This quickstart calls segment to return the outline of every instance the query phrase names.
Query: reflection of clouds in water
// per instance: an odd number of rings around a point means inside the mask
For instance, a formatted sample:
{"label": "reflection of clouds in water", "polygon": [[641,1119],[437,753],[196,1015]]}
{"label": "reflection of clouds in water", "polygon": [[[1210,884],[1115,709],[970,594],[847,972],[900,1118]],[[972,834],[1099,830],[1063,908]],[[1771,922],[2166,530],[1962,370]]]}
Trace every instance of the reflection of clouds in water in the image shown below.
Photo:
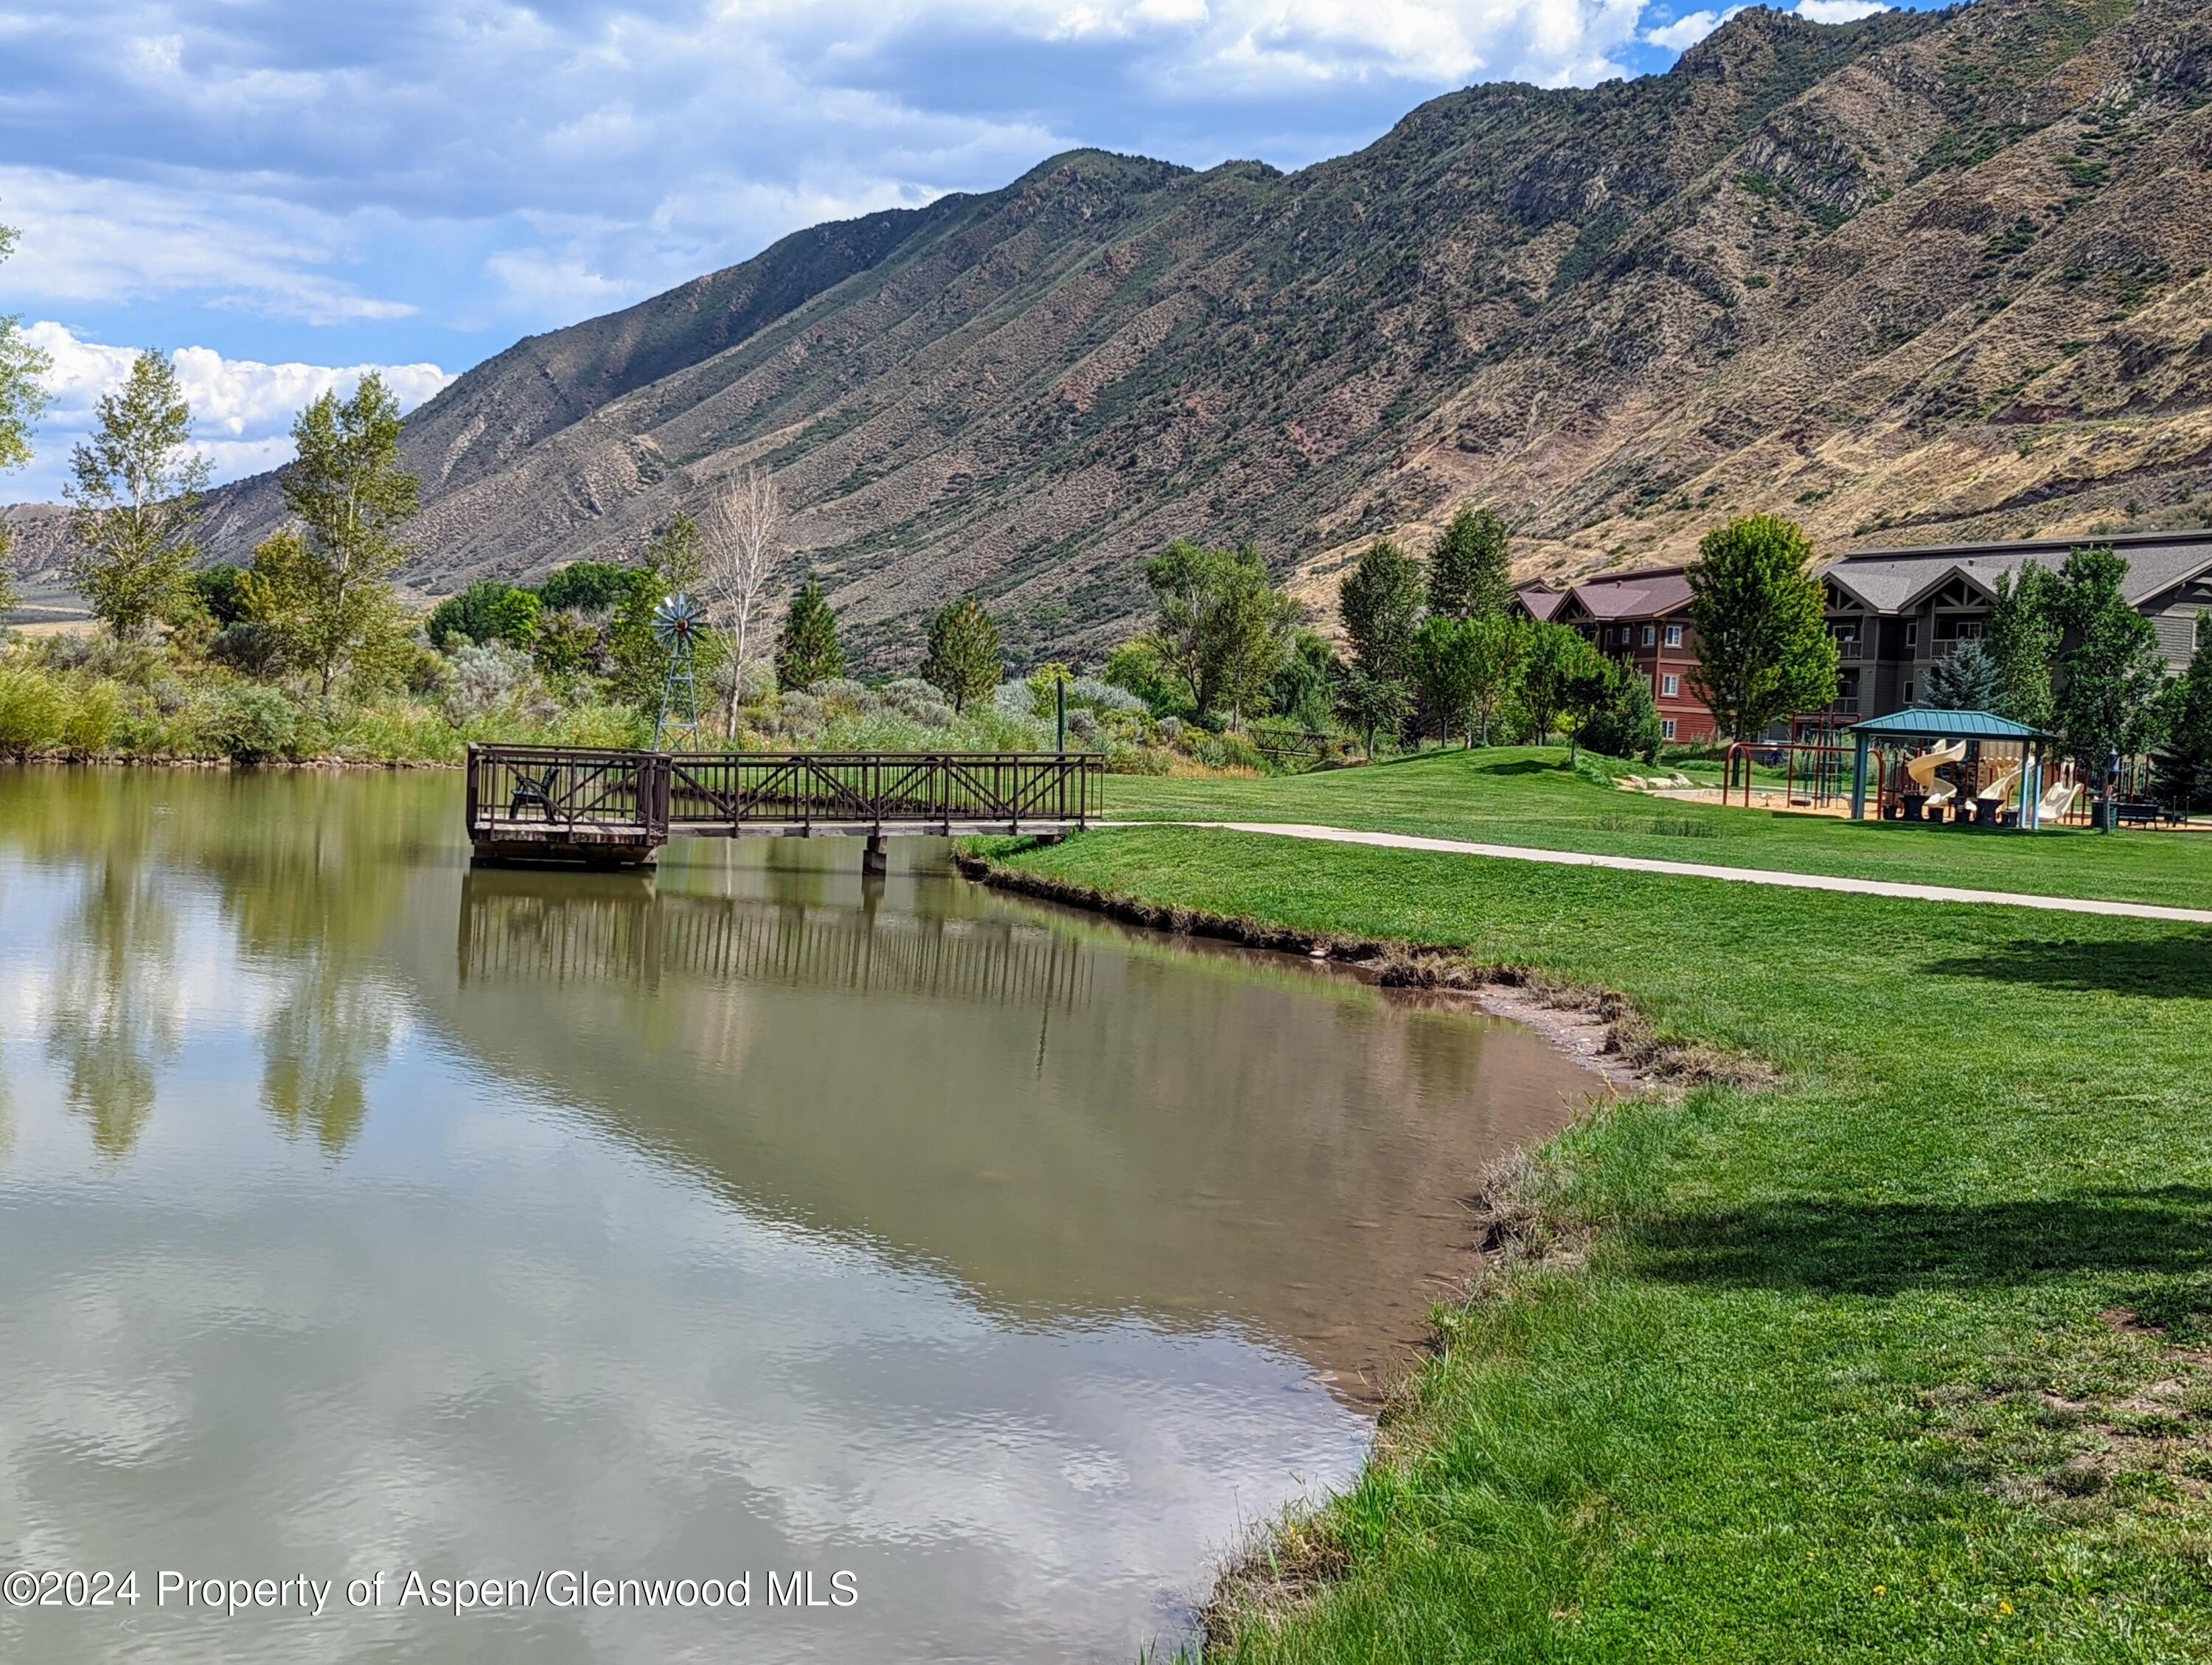
{"label": "reflection of clouds in water", "polygon": [[[550,1113],[489,1097],[401,1059],[346,1166],[207,1174],[208,1190],[163,1182],[164,1148],[143,1152],[132,1200],[55,1187],[0,1199],[0,1256],[54,1261],[64,1275],[21,1291],[0,1315],[0,1496],[53,1553],[160,1561],[200,1542],[321,1576],[422,1564],[497,1572],[589,1559],[623,1571],[851,1565],[861,1572],[872,1657],[954,1649],[990,1656],[1127,1656],[1142,1636],[1123,1627],[1202,1584],[1206,1554],[1284,1498],[1284,1475],[1344,1476],[1364,1443],[1363,1425],[1302,1382],[1304,1369],[1219,1334],[1168,1339],[1133,1322],[1066,1331],[1002,1328],[933,1275],[891,1268],[860,1249],[751,1222]],[[626,1614],[586,1621],[599,1658],[672,1658],[706,1634],[687,1620]],[[339,1656],[365,1638],[339,1627],[223,1634],[224,1658],[245,1634],[284,1660]],[[851,1624],[755,1633],[763,1657],[856,1657]],[[518,1632],[483,1632],[489,1658],[533,1657]],[[213,1658],[217,1638],[162,1633]]]}

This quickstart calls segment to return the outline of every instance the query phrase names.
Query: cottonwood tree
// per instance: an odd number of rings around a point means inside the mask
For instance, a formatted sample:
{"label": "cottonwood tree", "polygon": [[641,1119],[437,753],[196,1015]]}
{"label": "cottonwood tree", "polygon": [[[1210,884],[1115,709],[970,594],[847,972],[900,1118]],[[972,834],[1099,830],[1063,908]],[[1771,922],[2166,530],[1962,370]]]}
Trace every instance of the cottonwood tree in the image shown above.
{"label": "cottonwood tree", "polygon": [[1430,552],[1427,601],[1432,614],[1455,619],[1509,616],[1513,599],[1510,532],[1504,521],[1492,511],[1462,508],[1448,524]]}
{"label": "cottonwood tree", "polygon": [[1540,622],[1523,626],[1524,648],[1520,687],[1522,701],[1535,727],[1540,744],[1547,740],[1559,718],[1568,710],[1575,693],[1584,685],[1577,680],[1603,672],[1607,662],[1593,644],[1571,627]]}
{"label": "cottonwood tree", "polygon": [[2166,669],[2154,626],[2125,601],[2121,588],[2129,569],[2124,559],[2106,547],[2072,550],[2059,574],[2058,617],[2075,643],[2065,653],[2054,711],[2055,724],[2070,755],[2091,778],[2100,778],[2112,760],[2131,758],[2149,750],[2159,738]]}
{"label": "cottonwood tree", "polygon": [[1650,735],[1654,749],[1661,732],[1655,707],[1642,674],[1631,666],[1607,659],[1577,632],[1569,632],[1583,643],[1585,653],[1565,655],[1556,674],[1557,710],[1569,733],[1571,765],[1578,763],[1580,746],[1589,734],[1626,746],[1612,755],[1632,756],[1636,741],[1644,738],[1634,709],[1639,694],[1643,710],[1650,714]]}
{"label": "cottonwood tree", "polygon": [[1425,598],[1420,567],[1395,543],[1380,538],[1362,552],[1340,585],[1340,612],[1358,668],[1370,678],[1401,678]]}
{"label": "cottonwood tree", "polygon": [[1834,700],[1838,684],[1838,647],[1826,624],[1824,589],[1812,571],[1814,549],[1800,527],[1777,516],[1746,517],[1711,529],[1700,543],[1698,558],[1686,572],[1692,595],[1689,614],[1699,641],[1699,657],[1691,673],[1693,684],[1729,738],[1752,738],[1778,720],[1825,708]]}
{"label": "cottonwood tree", "polygon": [[1364,733],[1366,756],[1371,760],[1375,756],[1377,731],[1400,732],[1412,710],[1412,697],[1407,684],[1396,678],[1374,675],[1355,665],[1341,681],[1336,705],[1337,714]]}
{"label": "cottonwood tree", "polygon": [[968,702],[988,697],[1003,680],[1004,666],[998,628],[993,617],[976,598],[968,597],[946,605],[933,615],[928,626],[928,652],[921,669],[921,677],[945,694],[958,714]]}
{"label": "cottonwood tree", "polygon": [[1427,704],[1437,714],[1447,734],[1455,726],[1466,734],[1468,745],[1489,744],[1491,727],[1498,707],[1512,693],[1520,667],[1523,644],[1522,633],[1511,619],[1500,616],[1481,616],[1467,620],[1431,616],[1416,634],[1413,652],[1415,679]]}
{"label": "cottonwood tree", "polygon": [[[24,337],[18,316],[0,314],[0,474],[25,466],[32,459],[31,436],[37,420],[46,404],[46,397],[41,380],[50,368],[50,360]],[[5,526],[0,526],[0,613],[13,608],[15,599],[9,575],[12,539]],[[11,253],[18,234],[12,228],[0,225],[0,264]]]}
{"label": "cottonwood tree", "polygon": [[803,689],[842,674],[847,661],[839,639],[834,610],[817,574],[810,570],[787,610],[780,636],[775,665],[780,686],[787,690]]}
{"label": "cottonwood tree", "polygon": [[1986,649],[1996,666],[1997,689],[1992,711],[2035,728],[2049,728],[2052,717],[2052,669],[2063,633],[2057,617],[2058,579],[2048,568],[2031,562],[2000,576],[1987,624]]}
{"label": "cottonwood tree", "polygon": [[701,517],[702,560],[701,584],[713,619],[729,638],[730,650],[726,731],[734,735],[744,671],[754,654],[756,627],[771,578],[787,548],[787,516],[774,477],[750,465],[717,485]]}
{"label": "cottonwood tree", "polygon": [[100,398],[93,434],[73,448],[64,496],[72,507],[72,528],[78,549],[69,562],[70,575],[92,611],[121,641],[142,639],[159,620],[175,614],[198,551],[186,533],[210,471],[207,458],[192,449],[191,410],[167,355],[149,350],[137,355],[123,388]]}
{"label": "cottonwood tree", "polygon": [[370,372],[346,400],[327,392],[301,412],[293,427],[296,459],[280,473],[280,484],[296,523],[260,545],[244,584],[254,617],[276,629],[289,657],[316,676],[325,698],[337,676],[397,636],[398,611],[391,581],[410,553],[398,534],[419,507],[419,481],[400,465],[401,420],[396,399],[378,374]]}
{"label": "cottonwood tree", "polygon": [[1256,550],[1206,550],[1182,539],[1146,563],[1146,576],[1160,605],[1155,627],[1147,637],[1164,668],[1188,692],[1193,710],[1201,719],[1225,710],[1234,721],[1263,706],[1268,684],[1289,655],[1302,610],[1273,586]]}

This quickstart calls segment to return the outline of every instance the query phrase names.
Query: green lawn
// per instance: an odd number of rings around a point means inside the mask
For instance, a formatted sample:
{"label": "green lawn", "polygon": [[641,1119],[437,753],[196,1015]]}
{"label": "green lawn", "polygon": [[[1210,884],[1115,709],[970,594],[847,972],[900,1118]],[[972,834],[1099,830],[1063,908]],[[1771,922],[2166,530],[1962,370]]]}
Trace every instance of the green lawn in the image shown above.
{"label": "green lawn", "polygon": [[2196,907],[2212,906],[2212,834],[2064,831],[2021,835],[1689,805],[1620,791],[1568,769],[1561,749],[1431,752],[1382,764],[1286,778],[1224,779],[1109,776],[1104,794],[1109,815],[1130,818],[1304,822],[1565,850]]}
{"label": "green lawn", "polygon": [[[1152,902],[1345,935],[1429,944],[1626,993],[1669,1036],[1759,1056],[1784,1072],[1767,1092],[1716,1087],[1632,1103],[1552,1148],[1560,1212],[1597,1232],[1581,1267],[1522,1273],[1499,1295],[1443,1319],[1449,1347],[1425,1367],[1380,1463],[1294,1543],[1334,1575],[1287,1624],[1248,1618],[1231,1652],[1243,1661],[1443,1661],[2208,1660],[2212,1642],[2212,932],[2193,927],[1787,890],[1163,828],[1099,831],[1001,858],[1023,870]],[[1386,773],[1241,787],[1147,786],[1151,805],[1185,813],[1279,813],[1533,837],[1537,821],[1603,838],[1575,781],[1450,759],[1409,765],[1391,783],[1393,807],[1355,817]],[[1719,847],[1847,856],[1887,872],[1914,852],[2063,889],[2076,851],[2107,889],[2172,846],[2152,839],[1999,843],[1890,829],[1799,831],[1768,823]],[[1455,814],[1442,782],[1475,782],[1474,812]]]}

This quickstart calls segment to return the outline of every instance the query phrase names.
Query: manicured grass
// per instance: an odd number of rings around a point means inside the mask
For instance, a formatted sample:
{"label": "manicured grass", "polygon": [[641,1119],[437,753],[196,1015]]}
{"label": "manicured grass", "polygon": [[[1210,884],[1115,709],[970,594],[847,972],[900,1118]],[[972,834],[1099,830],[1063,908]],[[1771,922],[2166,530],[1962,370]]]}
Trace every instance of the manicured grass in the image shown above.
{"label": "manicured grass", "polygon": [[[1449,1347],[1427,1364],[1364,1481],[1283,1547],[1335,1575],[1286,1621],[1247,1617],[1229,1654],[1238,1661],[1390,1661],[2205,1660],[2212,1645],[2212,931],[2142,922],[1899,902],[1162,828],[1100,831],[1002,858],[1020,869],[1147,901],[1344,935],[1424,943],[1626,993],[1669,1036],[1758,1055],[1782,1069],[1783,1085],[1760,1093],[1717,1086],[1626,1104],[1548,1152],[1559,1213],[1595,1231],[1581,1266],[1523,1272],[1443,1324]],[[1544,776],[1525,801],[1565,805],[1572,783]]]}
{"label": "manicured grass", "polygon": [[1104,798],[1109,814],[1125,818],[1305,822],[1516,845],[1657,859],[2189,906],[2212,906],[2212,834],[2054,830],[2029,835],[1870,822],[1687,804],[1620,791],[1566,768],[1564,750],[1504,749],[1428,753],[1372,767],[1266,779],[1108,777]]}

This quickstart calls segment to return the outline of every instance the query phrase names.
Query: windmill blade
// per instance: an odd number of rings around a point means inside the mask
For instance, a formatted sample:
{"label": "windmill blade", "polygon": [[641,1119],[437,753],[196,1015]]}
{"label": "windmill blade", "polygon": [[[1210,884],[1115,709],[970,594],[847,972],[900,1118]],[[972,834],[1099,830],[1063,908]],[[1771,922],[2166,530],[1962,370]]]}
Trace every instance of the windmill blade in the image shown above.
{"label": "windmill blade", "polygon": [[695,637],[706,623],[706,610],[696,599],[680,591],[665,595],[655,606],[651,620],[654,635],[664,645]]}

